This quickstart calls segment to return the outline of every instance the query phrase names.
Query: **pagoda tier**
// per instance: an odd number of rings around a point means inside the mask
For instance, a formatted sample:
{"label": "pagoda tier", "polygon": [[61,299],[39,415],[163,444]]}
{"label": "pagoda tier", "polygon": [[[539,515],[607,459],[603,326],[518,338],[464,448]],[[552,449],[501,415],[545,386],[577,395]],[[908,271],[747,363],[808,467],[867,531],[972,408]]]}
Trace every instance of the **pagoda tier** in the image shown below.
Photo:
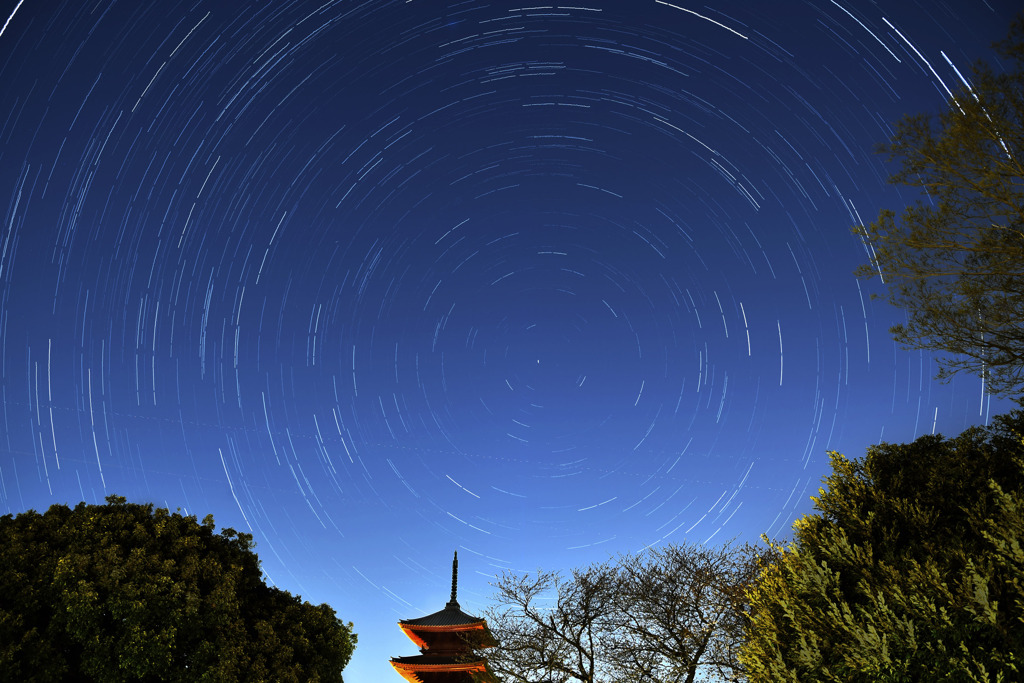
{"label": "pagoda tier", "polygon": [[417,656],[392,658],[391,664],[401,676],[411,683],[464,683],[478,681],[485,683],[497,681],[489,671],[485,659],[474,662],[465,662],[455,658],[421,655]]}
{"label": "pagoda tier", "polygon": [[442,610],[420,618],[399,621],[400,628],[420,649],[421,655],[391,658],[391,663],[398,673],[411,683],[497,683],[484,660],[474,655],[474,650],[497,645],[484,620],[465,613],[461,609],[457,600],[457,575],[458,561],[456,552],[453,564],[453,571],[451,599]]}

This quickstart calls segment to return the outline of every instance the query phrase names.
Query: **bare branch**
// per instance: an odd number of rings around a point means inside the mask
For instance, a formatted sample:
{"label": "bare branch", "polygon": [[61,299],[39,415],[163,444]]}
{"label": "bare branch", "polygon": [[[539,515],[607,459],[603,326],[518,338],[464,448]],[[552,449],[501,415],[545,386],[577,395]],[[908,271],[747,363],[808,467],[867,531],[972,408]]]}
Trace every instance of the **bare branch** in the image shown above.
{"label": "bare branch", "polygon": [[544,681],[598,683],[633,680],[637,683],[676,683],[700,680],[742,680],[742,672],[736,655],[745,624],[745,588],[755,577],[755,553],[749,546],[720,548],[691,545],[675,545],[649,549],[642,554],[619,556],[617,563],[601,564],[573,570],[568,578],[551,571],[523,575],[503,574],[496,583],[495,605],[487,612],[488,622],[500,645],[487,653],[493,669],[510,681]]}

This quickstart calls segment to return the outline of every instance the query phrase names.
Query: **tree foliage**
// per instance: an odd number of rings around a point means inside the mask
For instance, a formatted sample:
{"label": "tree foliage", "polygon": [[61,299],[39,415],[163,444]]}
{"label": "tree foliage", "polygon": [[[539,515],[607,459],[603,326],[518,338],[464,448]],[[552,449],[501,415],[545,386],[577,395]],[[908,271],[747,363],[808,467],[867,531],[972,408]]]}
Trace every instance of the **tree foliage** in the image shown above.
{"label": "tree foliage", "polygon": [[494,606],[487,611],[487,621],[500,645],[487,653],[492,668],[508,682],[597,683],[616,681],[663,683],[704,680],[736,680],[740,674],[736,655],[743,630],[743,593],[755,570],[751,548],[710,547],[693,545],[672,545],[618,558],[618,563],[610,562],[573,570],[567,578],[556,572],[539,571],[533,574],[503,574],[495,585]]}
{"label": "tree foliage", "polygon": [[884,209],[875,222],[854,228],[869,248],[870,263],[857,270],[861,277],[879,275],[888,287],[889,302],[907,311],[907,323],[891,328],[895,340],[905,347],[953,354],[939,358],[939,377],[944,379],[962,370],[985,377],[989,391],[998,394],[1015,393],[1024,383],[1024,139],[1024,13],[1013,24],[1008,38],[996,47],[1012,70],[998,72],[982,62],[973,67],[970,86],[956,92],[946,111],[936,117],[924,115],[906,116],[898,125],[889,143],[880,148],[899,166],[889,182],[919,190],[924,197],[899,213]]}
{"label": "tree foliage", "polygon": [[327,604],[315,606],[263,582],[251,535],[225,529],[215,534],[212,515],[197,523],[196,518],[127,502],[123,497],[109,496],[105,505],[52,506],[44,515],[34,511],[0,517],[0,680],[66,681],[341,681],[341,671],[353,653],[356,637]]}
{"label": "tree foliage", "polygon": [[1006,682],[1024,680],[1024,411],[997,418],[991,428],[973,428],[952,439],[926,435],[909,444],[884,444],[869,448],[864,460],[849,460],[837,453],[831,454],[833,471],[814,500],[818,512],[795,523],[795,542],[767,564],[749,595],[751,606],[749,634],[740,656],[751,681],[945,681]]}

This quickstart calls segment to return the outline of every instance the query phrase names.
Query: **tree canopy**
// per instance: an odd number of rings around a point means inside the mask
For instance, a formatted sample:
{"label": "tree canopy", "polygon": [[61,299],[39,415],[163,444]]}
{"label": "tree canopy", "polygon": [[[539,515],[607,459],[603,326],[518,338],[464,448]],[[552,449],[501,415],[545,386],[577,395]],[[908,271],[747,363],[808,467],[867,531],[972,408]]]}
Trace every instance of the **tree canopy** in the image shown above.
{"label": "tree canopy", "polygon": [[568,577],[556,572],[539,571],[533,574],[504,574],[495,585],[494,605],[487,613],[488,624],[500,645],[486,653],[492,667],[506,682],[595,683],[618,681],[643,681],[647,683],[689,683],[696,680],[737,680],[741,675],[736,657],[743,632],[743,593],[755,570],[752,549],[683,544],[651,548],[642,553],[618,557],[618,561],[574,569]]}
{"label": "tree canopy", "polygon": [[972,67],[970,82],[953,95],[946,110],[937,116],[911,115],[899,122],[889,143],[880,148],[898,167],[889,182],[921,191],[922,198],[900,212],[884,209],[875,222],[854,229],[864,240],[871,260],[857,271],[862,278],[879,275],[888,288],[889,301],[907,312],[907,322],[892,328],[894,339],[906,348],[941,352],[938,377],[947,378],[962,370],[985,377],[987,390],[1002,395],[1018,392],[1024,382],[1024,141],[1024,13],[1013,24],[1007,40],[995,46],[1009,68],[1002,72],[982,62]]}
{"label": "tree canopy", "polygon": [[124,497],[109,496],[106,505],[51,506],[44,515],[34,511],[0,517],[0,679],[46,681],[342,681],[341,671],[352,655],[357,637],[326,603],[316,606],[263,582],[251,536],[229,528],[215,534],[212,515],[202,521],[154,506],[127,503]]}
{"label": "tree canopy", "polygon": [[768,562],[748,596],[751,606],[749,631],[740,656],[750,681],[973,681],[977,683],[1021,680],[1024,675],[1024,411],[997,418],[991,428],[972,428],[957,437],[924,436],[908,444],[883,444],[869,448],[865,459],[851,460],[832,452],[832,472],[814,500],[817,511],[794,524],[795,541]]}

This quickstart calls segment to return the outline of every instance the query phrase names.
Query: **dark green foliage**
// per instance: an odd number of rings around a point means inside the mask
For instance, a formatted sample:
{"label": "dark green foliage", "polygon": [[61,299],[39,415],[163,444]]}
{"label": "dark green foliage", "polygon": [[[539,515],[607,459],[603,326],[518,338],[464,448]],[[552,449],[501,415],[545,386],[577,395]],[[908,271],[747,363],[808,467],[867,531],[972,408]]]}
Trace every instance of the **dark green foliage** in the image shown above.
{"label": "dark green foliage", "polygon": [[0,518],[0,681],[341,681],[341,671],[351,656],[357,638],[327,604],[315,606],[263,582],[250,535],[227,529],[215,534],[212,515],[201,521],[149,505],[128,504],[123,497],[109,496],[105,505],[52,506],[44,515],[33,511]]}
{"label": "dark green foliage", "polygon": [[899,166],[890,182],[919,190],[921,199],[898,214],[884,209],[874,223],[855,227],[869,248],[870,262],[857,270],[860,277],[880,276],[889,289],[889,301],[907,312],[907,323],[891,329],[896,341],[909,349],[924,349],[952,354],[938,359],[941,379],[963,370],[986,377],[988,390],[997,394],[1017,394],[1024,383],[1024,123],[1024,18],[1022,14],[1013,24],[1008,38],[997,47],[1011,69],[1000,73],[982,62],[971,70],[971,88],[958,91],[945,112],[936,117],[917,115],[904,118],[883,150]]}
{"label": "dark green foliage", "polygon": [[756,587],[748,593],[752,607],[748,638],[740,657],[752,681],[1024,681],[1024,411],[997,418],[991,428],[973,428],[952,439],[926,435],[909,444],[884,444],[870,448],[865,459],[852,461],[837,453],[831,454],[833,471],[814,503],[818,512],[795,523],[795,543],[767,562]]}

